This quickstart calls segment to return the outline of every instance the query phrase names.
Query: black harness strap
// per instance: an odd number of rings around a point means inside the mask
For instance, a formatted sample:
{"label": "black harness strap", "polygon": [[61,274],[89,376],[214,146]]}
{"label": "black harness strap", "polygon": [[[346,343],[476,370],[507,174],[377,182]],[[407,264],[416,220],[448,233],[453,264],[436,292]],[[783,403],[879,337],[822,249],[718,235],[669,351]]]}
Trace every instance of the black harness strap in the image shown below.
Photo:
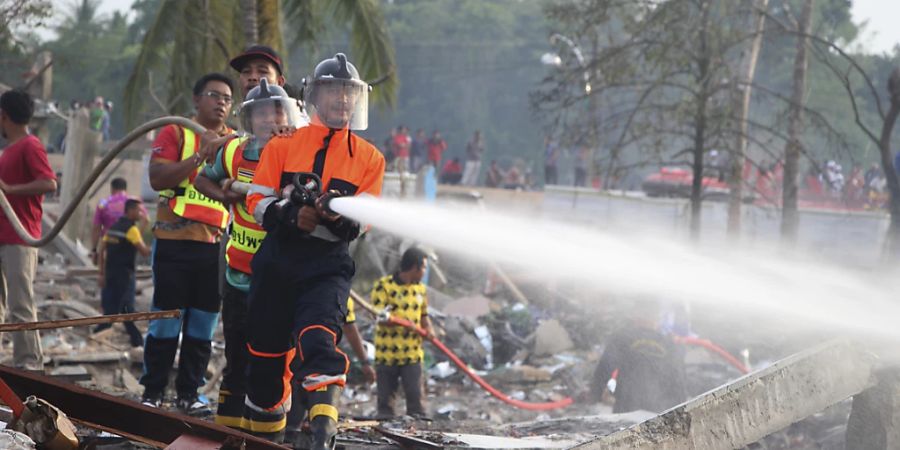
{"label": "black harness strap", "polygon": [[317,151],[314,161],[313,168],[313,172],[321,178],[323,175],[327,151],[331,140],[337,130],[332,128],[323,140],[323,144],[321,149]]}

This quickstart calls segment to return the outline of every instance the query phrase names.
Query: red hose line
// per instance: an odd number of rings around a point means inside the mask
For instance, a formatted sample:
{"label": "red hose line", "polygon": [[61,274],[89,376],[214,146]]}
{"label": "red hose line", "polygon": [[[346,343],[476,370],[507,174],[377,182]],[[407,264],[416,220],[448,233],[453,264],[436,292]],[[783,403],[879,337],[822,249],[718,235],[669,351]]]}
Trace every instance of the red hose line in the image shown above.
{"label": "red hose line", "polygon": [[554,402],[536,403],[521,401],[510,397],[489,384],[473,371],[453,352],[434,336],[429,336],[425,330],[409,321],[402,319],[391,317],[388,321],[395,325],[402,326],[414,331],[430,342],[436,347],[449,357],[450,360],[472,380],[496,398],[508,404],[521,409],[536,411],[542,411],[563,408],[572,404],[574,399],[568,397]]}
{"label": "red hose line", "polygon": [[751,370],[747,367],[739,360],[721,347],[708,340],[694,337],[678,336],[673,338],[676,343],[698,346],[706,349],[719,356],[743,374],[748,374]]}

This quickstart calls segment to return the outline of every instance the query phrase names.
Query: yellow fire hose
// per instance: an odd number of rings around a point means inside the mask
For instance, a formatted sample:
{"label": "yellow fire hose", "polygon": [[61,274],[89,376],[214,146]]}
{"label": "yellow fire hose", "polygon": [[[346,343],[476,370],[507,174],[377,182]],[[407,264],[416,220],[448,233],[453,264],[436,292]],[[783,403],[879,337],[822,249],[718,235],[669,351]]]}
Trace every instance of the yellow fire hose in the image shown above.
{"label": "yellow fire hose", "polygon": [[173,116],[166,116],[149,121],[137,127],[127,135],[114,147],[107,153],[79,189],[73,200],[62,213],[54,226],[45,236],[38,238],[31,236],[23,226],[9,203],[5,194],[0,190],[0,208],[10,221],[16,233],[28,246],[39,247],[46,245],[57,236],[95,182],[114,159],[131,143],[150,131],[170,124],[179,125],[190,129],[199,134],[205,133],[206,129],[195,122],[186,118]]}

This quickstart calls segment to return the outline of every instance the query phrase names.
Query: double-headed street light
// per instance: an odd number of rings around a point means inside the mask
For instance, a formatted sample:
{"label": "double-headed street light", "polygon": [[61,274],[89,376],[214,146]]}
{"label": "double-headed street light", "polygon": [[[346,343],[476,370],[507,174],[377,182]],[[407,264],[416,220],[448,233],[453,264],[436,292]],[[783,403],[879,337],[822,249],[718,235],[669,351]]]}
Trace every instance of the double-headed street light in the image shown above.
{"label": "double-headed street light", "polygon": [[[571,50],[579,64],[583,70],[583,76],[585,85],[584,89],[587,94],[590,94],[591,90],[590,77],[587,65],[582,54],[580,47],[569,38],[558,33],[553,33],[549,39],[551,44],[555,44],[561,41],[567,45]],[[562,58],[556,53],[553,52],[543,53],[541,60],[542,64],[558,67],[562,65]]]}

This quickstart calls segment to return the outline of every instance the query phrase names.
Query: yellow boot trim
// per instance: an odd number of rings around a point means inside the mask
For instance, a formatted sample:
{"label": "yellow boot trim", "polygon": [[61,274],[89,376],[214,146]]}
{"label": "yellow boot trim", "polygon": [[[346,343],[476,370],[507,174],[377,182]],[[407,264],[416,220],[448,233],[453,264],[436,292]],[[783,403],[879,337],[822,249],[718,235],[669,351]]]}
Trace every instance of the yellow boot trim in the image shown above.
{"label": "yellow boot trim", "polygon": [[215,418],[214,423],[228,427],[238,429],[244,429],[244,425],[246,420],[242,417],[234,417],[230,416],[216,415]]}
{"label": "yellow boot trim", "polygon": [[256,433],[276,433],[286,428],[286,418],[283,416],[280,420],[271,422],[265,421],[261,421],[244,418],[242,422],[242,427],[246,430]]}
{"label": "yellow boot trim", "polygon": [[338,420],[338,409],[332,405],[326,404],[315,404],[310,410],[309,416],[310,420],[317,416],[324,415],[329,417],[336,421]]}

